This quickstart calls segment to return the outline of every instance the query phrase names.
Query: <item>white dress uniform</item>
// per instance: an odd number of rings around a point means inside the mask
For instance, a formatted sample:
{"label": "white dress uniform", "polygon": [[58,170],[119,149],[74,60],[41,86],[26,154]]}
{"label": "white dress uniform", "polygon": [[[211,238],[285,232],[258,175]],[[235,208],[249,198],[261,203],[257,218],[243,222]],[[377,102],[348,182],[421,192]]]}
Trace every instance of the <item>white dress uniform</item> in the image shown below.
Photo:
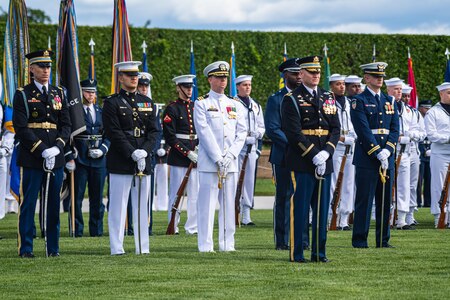
{"label": "white dress uniform", "polygon": [[[166,153],[162,156],[165,158],[160,158],[160,157],[157,150],[156,156],[157,163],[155,164],[154,175],[154,185],[157,187],[152,190],[156,193],[154,204],[155,210],[160,211],[168,211],[168,203],[169,199],[168,192],[168,188],[169,168],[167,162],[167,154],[164,140],[161,140],[161,149],[164,149]],[[158,160],[161,159],[162,161]]]}
{"label": "white dress uniform", "polygon": [[[431,146],[430,167],[431,171],[431,212],[435,218],[435,225],[437,225],[440,213],[439,201],[445,178],[450,161],[450,115],[439,102],[431,108],[427,113],[424,120],[428,139],[432,143]],[[449,199],[447,199],[447,216],[450,211]]]}
{"label": "white dress uniform", "polygon": [[[12,152],[13,150],[14,134],[6,129],[4,128],[0,128],[0,147],[2,153],[0,156],[0,219],[4,219],[6,212],[16,211],[13,206],[16,202],[10,192],[10,171],[9,173]],[[3,110],[0,104],[0,124],[2,123],[3,117]]]}
{"label": "white dress uniform", "polygon": [[[198,248],[200,252],[214,252],[213,234],[215,207],[219,200],[219,251],[234,251],[235,216],[234,199],[237,184],[238,164],[237,158],[244,144],[247,134],[244,116],[244,109],[240,103],[223,94],[219,94],[211,90],[209,94],[195,101],[195,107],[194,122],[199,140],[199,147],[197,168],[199,173],[199,196],[197,204],[198,228]],[[218,188],[219,179],[217,162],[221,161],[228,152],[236,158],[231,163],[222,189]]]}
{"label": "white dress uniform", "polygon": [[[247,224],[252,223],[250,215],[250,210],[253,206],[255,178],[256,161],[258,157],[257,150],[257,143],[251,146],[252,147],[248,157],[242,189],[242,193],[240,201],[241,205],[242,224]],[[244,118],[247,129],[247,135],[255,137],[256,142],[263,137],[265,130],[264,120],[262,108],[256,101],[249,97],[249,105],[248,105],[238,97],[235,98],[244,106]],[[238,166],[240,172],[244,158],[246,154],[248,145],[244,145],[239,155]]]}
{"label": "white dress uniform", "polygon": [[[355,186],[354,184],[355,180],[355,167],[352,163],[353,159],[354,143],[350,149],[344,169],[344,173],[341,192],[341,198],[339,203],[338,212],[339,216],[338,221],[338,226],[342,228],[349,226],[348,220],[350,213],[352,213],[354,208]],[[336,100],[336,105],[340,123],[341,125],[341,136],[350,137],[356,140],[357,136],[350,118],[350,103],[346,96],[345,99],[345,108]],[[331,175],[331,184],[330,188],[331,200],[333,197],[333,193],[334,193],[338,178],[342,160],[345,153],[346,146],[343,142],[339,141],[336,147],[336,149],[333,155],[333,167],[334,171]],[[330,206],[330,215],[332,212],[332,206]]]}

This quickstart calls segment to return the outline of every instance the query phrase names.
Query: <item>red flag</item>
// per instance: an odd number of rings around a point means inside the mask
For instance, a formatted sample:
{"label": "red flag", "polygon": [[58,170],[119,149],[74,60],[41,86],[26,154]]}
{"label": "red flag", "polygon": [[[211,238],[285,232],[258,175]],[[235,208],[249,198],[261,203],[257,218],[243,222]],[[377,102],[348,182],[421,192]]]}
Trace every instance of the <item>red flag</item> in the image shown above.
{"label": "red flag", "polygon": [[407,83],[411,86],[412,90],[410,96],[410,100],[409,105],[414,108],[418,108],[418,95],[416,87],[415,78],[413,68],[413,64],[411,56],[409,50],[409,46],[408,48],[408,74]]}

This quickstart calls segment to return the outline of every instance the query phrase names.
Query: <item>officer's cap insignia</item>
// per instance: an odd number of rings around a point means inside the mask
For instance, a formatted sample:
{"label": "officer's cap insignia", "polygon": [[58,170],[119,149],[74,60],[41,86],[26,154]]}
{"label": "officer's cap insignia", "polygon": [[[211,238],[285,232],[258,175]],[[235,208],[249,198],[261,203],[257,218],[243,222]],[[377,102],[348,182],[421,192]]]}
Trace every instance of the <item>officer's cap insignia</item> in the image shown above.
{"label": "officer's cap insignia", "polygon": [[385,65],[379,64],[378,67],[379,71],[382,71],[380,72],[384,71],[385,67]]}
{"label": "officer's cap insignia", "polygon": [[318,56],[315,56],[313,60],[313,63],[319,63],[319,59]]}
{"label": "officer's cap insignia", "polygon": [[225,64],[220,64],[219,66],[220,70],[225,71],[227,70],[227,68]]}

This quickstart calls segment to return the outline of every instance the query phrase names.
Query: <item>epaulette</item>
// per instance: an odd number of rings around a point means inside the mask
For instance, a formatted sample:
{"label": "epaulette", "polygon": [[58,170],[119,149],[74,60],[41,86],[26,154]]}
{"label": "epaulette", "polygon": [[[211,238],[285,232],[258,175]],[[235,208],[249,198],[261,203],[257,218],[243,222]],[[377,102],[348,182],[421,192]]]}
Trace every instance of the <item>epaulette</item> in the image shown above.
{"label": "epaulette", "polygon": [[237,101],[241,100],[236,96],[232,98],[234,99],[233,100]]}
{"label": "epaulette", "polygon": [[19,91],[24,91],[23,87],[20,87],[16,89]]}
{"label": "epaulette", "polygon": [[118,93],[114,93],[116,94],[112,94],[108,96],[104,97],[103,96],[103,100],[106,100],[118,95]]}
{"label": "epaulette", "polygon": [[209,94],[205,94],[204,96],[201,96],[196,99],[199,101],[200,101],[208,98],[209,96]]}
{"label": "epaulette", "polygon": [[230,95],[227,95],[228,98],[233,100],[237,100],[235,98]]}
{"label": "epaulette", "polygon": [[287,92],[289,93],[285,94],[285,96],[290,97],[292,94],[292,92]]}

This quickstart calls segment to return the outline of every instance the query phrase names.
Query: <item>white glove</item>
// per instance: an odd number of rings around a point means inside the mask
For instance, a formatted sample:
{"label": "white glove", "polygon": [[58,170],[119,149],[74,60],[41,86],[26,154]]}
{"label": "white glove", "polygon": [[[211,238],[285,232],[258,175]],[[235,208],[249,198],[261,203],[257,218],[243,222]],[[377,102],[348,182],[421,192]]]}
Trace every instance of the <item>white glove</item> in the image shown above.
{"label": "white glove", "polygon": [[148,154],[147,153],[145,150],[141,149],[138,149],[134,151],[131,156],[134,161],[136,162],[142,159],[142,158],[146,158]]}
{"label": "white glove", "polygon": [[410,137],[406,136],[401,136],[399,142],[400,144],[404,145],[409,144],[411,140]]}
{"label": "white glove", "polygon": [[194,151],[189,151],[187,156],[193,163],[197,163],[198,159],[198,154]]}
{"label": "white glove", "polygon": [[256,140],[257,138],[257,140],[261,138],[261,135],[259,131],[255,131],[251,132],[250,136],[255,137]]}
{"label": "white glove", "polygon": [[222,176],[226,176],[228,172],[227,168],[223,166],[222,162],[223,160],[217,162],[219,172]]}
{"label": "white glove", "polygon": [[138,170],[139,171],[143,172],[145,170],[146,164],[145,158],[141,158],[143,159],[139,159],[137,162],[137,166]]}
{"label": "white glove", "polygon": [[88,153],[88,157],[89,156],[94,159],[99,158],[102,156],[103,156],[103,152],[99,149],[90,149]]}
{"label": "white glove", "polygon": [[45,168],[48,170],[53,170],[55,163],[55,156],[51,157],[45,158]]}
{"label": "white glove", "polygon": [[327,151],[323,150],[321,151],[313,157],[313,164],[316,166],[320,166],[318,165],[324,164],[329,157],[330,155]]}
{"label": "white glove", "polygon": [[429,149],[428,151],[427,149],[424,156],[426,157],[430,157],[431,155],[431,150]]}
{"label": "white glove", "polygon": [[324,174],[326,170],[326,163],[324,163],[319,165],[318,165],[316,169],[317,175],[321,176],[324,175]]}
{"label": "white glove", "polygon": [[165,149],[161,148],[159,148],[156,152],[156,154],[160,157],[164,156],[166,153]]}
{"label": "white glove", "polygon": [[228,168],[231,163],[235,158],[234,157],[231,153],[227,152],[225,156],[224,157],[221,162],[222,166],[226,169],[228,169]]}
{"label": "white glove", "polygon": [[7,152],[5,148],[0,148],[0,158],[2,158],[6,156],[7,156]]}
{"label": "white glove", "polygon": [[350,146],[354,144],[355,140],[353,137],[347,136],[346,136],[344,141],[344,145],[350,145]]}
{"label": "white glove", "polygon": [[384,171],[385,170],[388,169],[389,163],[387,159],[382,159],[381,161],[380,159],[381,167]]}
{"label": "white glove", "polygon": [[66,168],[69,172],[69,173],[73,172],[76,168],[76,164],[75,164],[74,160],[70,160],[72,161],[68,161],[65,166]]}
{"label": "white glove", "polygon": [[381,161],[382,160],[384,160],[388,158],[391,154],[389,150],[385,149],[384,149],[380,151],[381,152],[377,154],[377,159]]}
{"label": "white glove", "polygon": [[59,148],[55,146],[53,146],[53,147],[45,149],[42,153],[42,157],[45,159],[52,157],[56,157],[60,152]]}
{"label": "white glove", "polygon": [[248,145],[252,145],[256,144],[256,138],[253,136],[250,136],[246,137],[246,139],[245,144]]}
{"label": "white glove", "polygon": [[415,141],[419,141],[420,139],[420,134],[417,132],[413,131],[409,133],[409,136],[411,140]]}

